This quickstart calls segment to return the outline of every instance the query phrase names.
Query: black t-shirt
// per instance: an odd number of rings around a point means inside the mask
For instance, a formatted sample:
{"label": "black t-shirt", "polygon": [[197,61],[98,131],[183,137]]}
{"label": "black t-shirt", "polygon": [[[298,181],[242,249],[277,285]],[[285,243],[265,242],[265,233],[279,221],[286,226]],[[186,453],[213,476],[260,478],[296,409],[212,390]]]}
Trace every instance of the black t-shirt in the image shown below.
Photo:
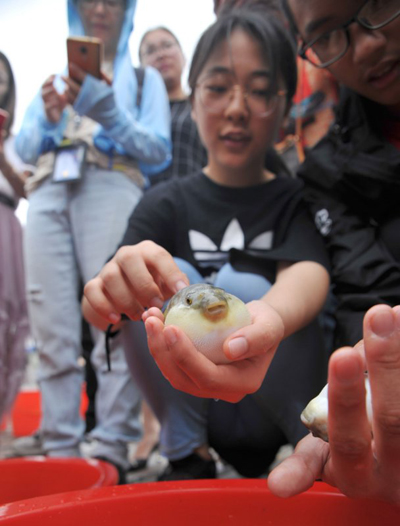
{"label": "black t-shirt", "polygon": [[298,262],[306,260],[318,262],[328,268],[328,261],[323,242],[314,225],[302,198],[302,183],[298,180],[280,177],[258,185],[242,188],[234,188],[216,184],[201,172],[191,177],[167,181],[149,190],[138,204],[129,220],[129,224],[121,245],[132,245],[144,240],[152,240],[166,249],[172,256],[181,258],[192,264],[205,277],[209,277],[229,260],[236,269],[262,274],[271,281],[275,280],[276,261]]}

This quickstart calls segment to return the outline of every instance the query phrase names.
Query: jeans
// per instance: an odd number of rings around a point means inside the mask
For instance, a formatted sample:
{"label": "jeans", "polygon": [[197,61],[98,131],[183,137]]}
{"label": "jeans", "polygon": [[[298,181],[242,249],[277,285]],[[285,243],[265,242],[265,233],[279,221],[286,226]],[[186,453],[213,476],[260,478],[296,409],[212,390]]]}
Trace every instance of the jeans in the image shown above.
{"label": "jeans", "polygon": [[[72,183],[53,183],[49,177],[30,195],[25,240],[28,305],[33,335],[39,348],[39,382],[42,399],[42,430],[45,450],[52,456],[69,456],[77,454],[84,430],[84,423],[80,415],[80,405],[84,370],[81,363],[81,314],[79,288],[81,282],[85,283],[96,275],[116,249],[123,235],[130,215],[142,195],[142,190],[122,173],[97,169],[94,165],[88,165],[81,181]],[[129,373],[119,338],[113,340],[112,372],[107,372],[105,356],[105,333],[91,327],[94,344],[92,360],[97,376],[96,411],[97,424],[91,434],[99,442],[94,454],[105,456],[124,467],[128,467],[126,442],[139,439],[141,435],[139,416],[141,396]]]}

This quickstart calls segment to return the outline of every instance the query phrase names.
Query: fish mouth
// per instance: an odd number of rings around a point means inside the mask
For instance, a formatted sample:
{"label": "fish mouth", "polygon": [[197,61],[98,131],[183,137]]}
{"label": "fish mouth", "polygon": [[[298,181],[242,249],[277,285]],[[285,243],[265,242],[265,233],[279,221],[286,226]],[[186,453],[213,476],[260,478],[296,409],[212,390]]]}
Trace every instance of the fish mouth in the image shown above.
{"label": "fish mouth", "polygon": [[204,310],[204,314],[209,320],[214,321],[218,321],[226,317],[227,313],[227,306],[225,302],[221,301],[216,301],[205,306]]}

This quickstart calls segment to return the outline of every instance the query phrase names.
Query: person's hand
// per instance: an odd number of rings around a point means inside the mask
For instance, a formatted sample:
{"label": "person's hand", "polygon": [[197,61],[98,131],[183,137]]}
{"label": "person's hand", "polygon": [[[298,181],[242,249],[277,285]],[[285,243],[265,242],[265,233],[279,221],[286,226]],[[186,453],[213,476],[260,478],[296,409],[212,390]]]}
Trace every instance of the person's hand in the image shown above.
{"label": "person's hand", "polygon": [[62,114],[64,109],[67,104],[67,99],[65,95],[58,92],[54,86],[54,82],[55,76],[51,75],[44,83],[42,86],[41,93],[47,120],[52,123],[56,123],[60,121]]}
{"label": "person's hand", "polygon": [[[73,105],[75,101],[79,94],[82,85],[86,77],[87,73],[81,68],[75,64],[71,63],[69,65],[69,71],[71,76],[66,77],[64,76],[62,77],[66,85],[65,95],[66,99],[69,104]],[[105,74],[101,71],[101,80],[105,82],[106,84],[111,85],[112,83],[111,79]]]}
{"label": "person's hand", "polygon": [[[400,504],[400,307],[391,308],[385,304],[370,308],[364,319],[364,340],[352,348],[342,348],[332,355],[329,366],[329,413],[328,422],[330,442],[326,443],[310,434],[300,441],[292,455],[271,472],[268,480],[271,491],[278,496],[288,497],[309,489],[317,478],[336,487],[349,497],[379,499]],[[369,374],[373,412],[373,437],[368,423],[365,406],[364,371],[366,367]]]}
{"label": "person's hand", "polygon": [[113,324],[120,322],[121,314],[125,314],[132,320],[140,320],[145,309],[154,306],[161,308],[166,300],[181,289],[189,284],[187,276],[181,272],[171,255],[160,246],[150,241],[144,241],[139,244],[120,248],[112,259],[107,263],[96,277],[87,283],[84,289],[84,297],[97,316]]}
{"label": "person's hand", "polygon": [[69,105],[73,105],[75,101],[79,94],[82,85],[86,77],[87,73],[78,66],[72,63],[69,66],[69,72],[70,76],[63,76],[62,78],[66,85],[66,88],[64,94]]}
{"label": "person's hand", "polygon": [[264,379],[277,347],[282,339],[284,332],[283,322],[274,309],[262,301],[253,301],[247,305],[252,317],[252,324],[237,331],[224,341],[223,350],[226,356],[232,360],[230,364],[216,365],[199,352],[181,329],[172,325],[164,326],[163,315],[159,309],[153,308],[142,315],[145,323],[150,351],[162,373],[169,381],[174,388],[199,397],[221,399],[231,402],[236,402],[242,399],[247,394],[255,392],[260,386]]}

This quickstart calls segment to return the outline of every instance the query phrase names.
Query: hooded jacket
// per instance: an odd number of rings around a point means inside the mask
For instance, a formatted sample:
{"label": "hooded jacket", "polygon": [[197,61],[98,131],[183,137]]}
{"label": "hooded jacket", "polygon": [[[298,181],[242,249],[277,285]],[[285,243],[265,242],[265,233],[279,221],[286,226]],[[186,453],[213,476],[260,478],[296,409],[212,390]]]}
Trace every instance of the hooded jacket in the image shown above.
{"label": "hooded jacket", "polygon": [[400,229],[399,203],[400,199],[400,151],[382,136],[382,107],[347,89],[343,89],[335,123],[326,137],[313,149],[300,169],[299,175],[305,184],[306,198],[310,205],[317,227],[325,239],[332,263],[332,281],[338,302],[337,313],[336,346],[352,345],[362,338],[362,322],[365,312],[374,305],[384,303],[394,306],[400,302],[400,238],[393,234]]}
{"label": "hooded jacket", "polygon": [[[111,158],[115,154],[124,155],[137,160],[142,172],[146,175],[156,174],[171,163],[170,115],[168,98],[165,86],[161,76],[153,67],[146,68],[140,109],[136,107],[137,82],[131,59],[128,45],[133,26],[133,20],[136,7],[136,0],[126,0],[126,9],[113,67],[113,81],[111,86],[87,74],[73,107],[78,114],[89,117],[98,123],[93,136],[94,145]],[[69,116],[66,107],[58,124],[49,122],[46,117],[40,91],[34,99],[26,112],[22,126],[16,140],[16,147],[19,154],[25,162],[35,164],[40,155],[53,150],[61,143]],[[77,9],[76,0],[67,0],[68,12],[69,34],[74,37],[84,35],[84,28]],[[57,76],[55,83],[57,90],[64,91],[64,82]]]}

